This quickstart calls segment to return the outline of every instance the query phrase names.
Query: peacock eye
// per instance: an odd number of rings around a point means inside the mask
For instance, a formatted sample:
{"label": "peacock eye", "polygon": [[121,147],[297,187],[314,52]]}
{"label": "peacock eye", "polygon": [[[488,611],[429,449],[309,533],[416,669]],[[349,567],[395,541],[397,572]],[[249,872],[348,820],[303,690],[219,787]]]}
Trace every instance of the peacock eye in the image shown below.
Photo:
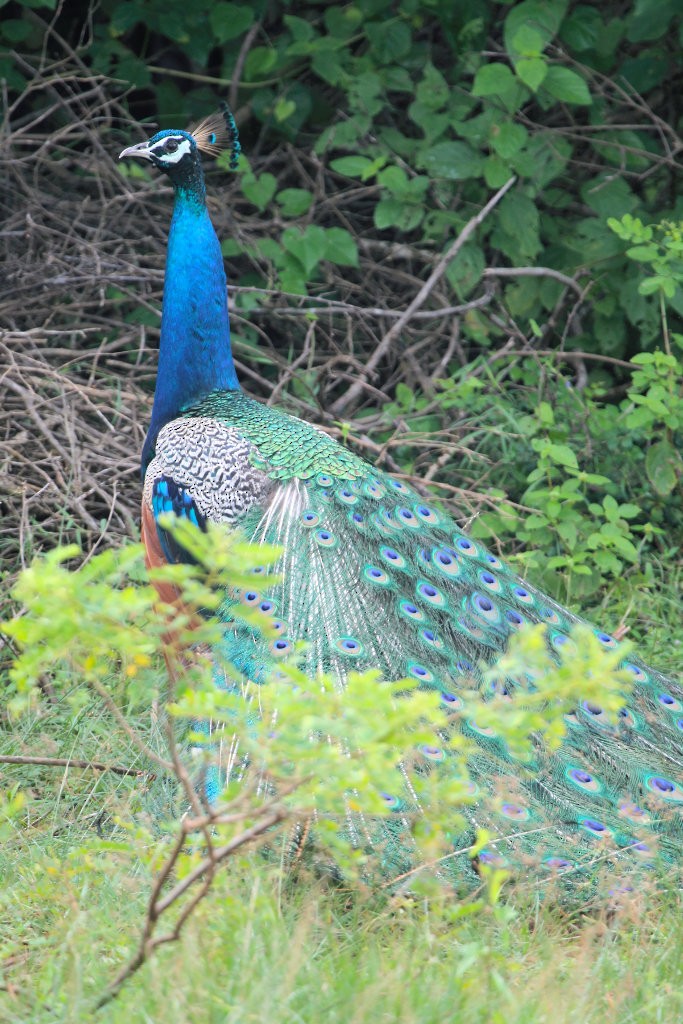
{"label": "peacock eye", "polygon": [[176,139],[170,138],[165,141],[164,147],[164,151],[168,153],[173,153],[177,151],[179,145]]}

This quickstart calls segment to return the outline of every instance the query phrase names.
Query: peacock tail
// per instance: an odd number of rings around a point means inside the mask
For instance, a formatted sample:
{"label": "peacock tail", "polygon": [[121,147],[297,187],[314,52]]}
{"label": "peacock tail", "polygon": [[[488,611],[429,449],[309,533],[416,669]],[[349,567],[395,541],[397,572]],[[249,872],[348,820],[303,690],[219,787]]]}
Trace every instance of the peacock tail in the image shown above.
{"label": "peacock tail", "polygon": [[[159,370],[151,425],[143,453],[142,532],[151,565],[182,560],[187,556],[158,519],[169,510],[204,529],[209,521],[239,528],[252,542],[282,547],[275,585],[260,586],[266,566],[254,570],[253,586],[230,597],[271,617],[273,632],[267,640],[233,617],[226,601],[224,655],[244,678],[262,680],[266,666],[291,655],[299,641],[305,641],[300,664],[310,677],[328,672],[342,689],[350,671],[378,668],[386,679],[410,678],[458,716],[461,728],[478,746],[469,766],[477,799],[463,810],[468,826],[454,837],[455,848],[466,847],[478,828],[485,827],[495,839],[480,860],[534,864],[553,874],[600,858],[600,850],[616,850],[629,863],[653,864],[656,855],[672,866],[680,860],[683,825],[683,688],[633,657],[622,664],[633,676],[633,690],[616,726],[600,706],[585,700],[568,718],[567,736],[557,753],[540,752],[532,772],[523,769],[496,735],[468,715],[466,692],[482,684],[484,668],[505,652],[510,636],[526,624],[543,623],[551,651],[568,643],[570,628],[582,621],[523,579],[406,483],[380,471],[308,423],[249,398],[239,387],[231,358],[223,260],[205,205],[200,150],[216,146],[216,128],[196,132],[166,131],[122,153],[147,159],[170,176],[176,190],[164,292]],[[378,842],[387,878],[410,870],[409,811],[417,801],[398,771],[396,791],[384,797],[395,812],[381,839],[362,823],[350,826],[351,839],[359,845]],[[445,748],[423,747],[418,753],[427,767],[448,764]],[[223,779],[214,781],[213,796],[239,761],[239,748],[231,740]],[[475,876],[466,857],[449,865],[450,877]],[[593,631],[606,650],[619,646],[611,635]],[[514,678],[499,682],[503,695],[516,687]],[[227,114],[228,140],[237,141],[233,122]],[[386,695],[377,688],[377,713]]]}

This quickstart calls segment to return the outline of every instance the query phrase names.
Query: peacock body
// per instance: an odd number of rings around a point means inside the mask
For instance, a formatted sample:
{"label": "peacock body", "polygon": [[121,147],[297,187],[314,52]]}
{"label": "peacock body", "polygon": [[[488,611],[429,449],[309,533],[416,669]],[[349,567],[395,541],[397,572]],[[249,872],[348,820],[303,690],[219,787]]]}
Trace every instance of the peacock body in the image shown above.
{"label": "peacock body", "polygon": [[[243,589],[238,600],[273,617],[275,640],[245,643],[237,624],[226,622],[226,651],[239,673],[258,680],[266,661],[288,656],[297,640],[306,640],[302,666],[309,675],[330,672],[342,687],[349,671],[375,666],[388,679],[410,677],[453,709],[463,706],[462,694],[481,678],[481,666],[497,659],[512,633],[527,623],[545,623],[550,647],[560,648],[577,618],[515,573],[404,482],[379,471],[310,424],[251,399],[240,389],[231,354],[225,277],[220,248],[207,211],[200,153],[237,145],[233,121],[228,113],[190,132],[164,131],[120,154],[147,159],[169,176],[175,188],[163,301],[159,368],[151,423],[143,451],[142,533],[151,565],[182,559],[184,554],[158,520],[161,512],[172,511],[204,527],[208,521],[237,526],[253,541],[280,545],[284,551],[276,571],[283,582],[265,590],[255,572],[253,589]],[[593,856],[605,841],[628,857],[650,863],[656,847],[670,864],[680,860],[683,828],[683,689],[633,657],[626,664],[636,684],[615,728],[600,707],[586,701],[570,716],[568,734],[559,752],[543,758],[536,775],[523,774],[496,737],[463,714],[463,728],[477,741],[479,752],[470,765],[475,786],[497,797],[466,810],[472,827],[484,825],[499,839],[496,856],[532,857],[549,871],[560,871]],[[385,870],[398,873],[409,865],[404,844],[397,844]],[[426,747],[420,752],[427,763],[443,760],[442,750]],[[606,649],[618,645],[613,636],[594,631]],[[401,798],[389,795],[400,818]]]}

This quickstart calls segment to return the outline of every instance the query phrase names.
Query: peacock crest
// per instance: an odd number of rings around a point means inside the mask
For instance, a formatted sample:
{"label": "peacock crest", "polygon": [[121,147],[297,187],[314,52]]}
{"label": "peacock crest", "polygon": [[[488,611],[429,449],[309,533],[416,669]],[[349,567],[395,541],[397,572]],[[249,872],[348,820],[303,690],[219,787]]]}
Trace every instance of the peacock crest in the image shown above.
{"label": "peacock crest", "polygon": [[229,165],[232,170],[237,167],[241,150],[238,131],[233,115],[226,102],[220,104],[219,112],[212,114],[187,131],[193,137],[200,152],[214,157],[225,151],[230,152],[230,160]]}

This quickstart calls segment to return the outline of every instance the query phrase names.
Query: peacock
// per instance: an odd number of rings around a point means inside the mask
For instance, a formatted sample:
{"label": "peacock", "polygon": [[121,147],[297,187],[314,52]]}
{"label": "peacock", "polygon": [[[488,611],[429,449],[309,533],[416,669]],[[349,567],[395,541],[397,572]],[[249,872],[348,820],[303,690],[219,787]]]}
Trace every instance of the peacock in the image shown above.
{"label": "peacock", "polygon": [[[238,600],[271,616],[275,637],[245,647],[227,615],[224,643],[237,671],[258,680],[260,659],[286,657],[297,641],[306,640],[303,667],[311,677],[324,669],[343,686],[349,671],[375,666],[386,679],[410,678],[450,708],[462,707],[462,694],[482,679],[481,671],[505,650],[509,637],[527,623],[544,623],[551,650],[561,647],[578,618],[519,576],[415,489],[373,466],[313,425],[249,397],[240,387],[231,352],[226,278],[220,246],[208,212],[201,155],[228,152],[235,167],[240,149],[235,121],[226,106],[192,130],[163,130],[119,155],[146,160],[169,177],[175,192],[166,263],[158,370],[151,420],[142,453],[142,536],[151,567],[186,559],[187,554],[158,519],[170,511],[204,529],[209,522],[239,528],[252,541],[282,546],[277,571],[282,583],[263,589],[255,572],[253,589],[242,589]],[[483,823],[497,840],[479,861],[530,857],[547,873],[564,873],[608,846],[627,859],[651,865],[656,849],[672,870],[680,861],[683,821],[683,688],[632,656],[623,665],[633,676],[634,689],[615,726],[598,705],[585,701],[568,718],[568,731],[559,752],[545,758],[537,774],[522,773],[487,729],[465,716],[463,727],[479,745],[471,766],[473,785],[496,800],[476,802],[465,812],[472,830]],[[445,752],[431,746],[420,751],[426,763],[442,761]],[[618,646],[612,635],[594,630],[605,649]],[[386,873],[399,872],[406,862],[399,855]],[[387,795],[401,818],[402,799]]]}

